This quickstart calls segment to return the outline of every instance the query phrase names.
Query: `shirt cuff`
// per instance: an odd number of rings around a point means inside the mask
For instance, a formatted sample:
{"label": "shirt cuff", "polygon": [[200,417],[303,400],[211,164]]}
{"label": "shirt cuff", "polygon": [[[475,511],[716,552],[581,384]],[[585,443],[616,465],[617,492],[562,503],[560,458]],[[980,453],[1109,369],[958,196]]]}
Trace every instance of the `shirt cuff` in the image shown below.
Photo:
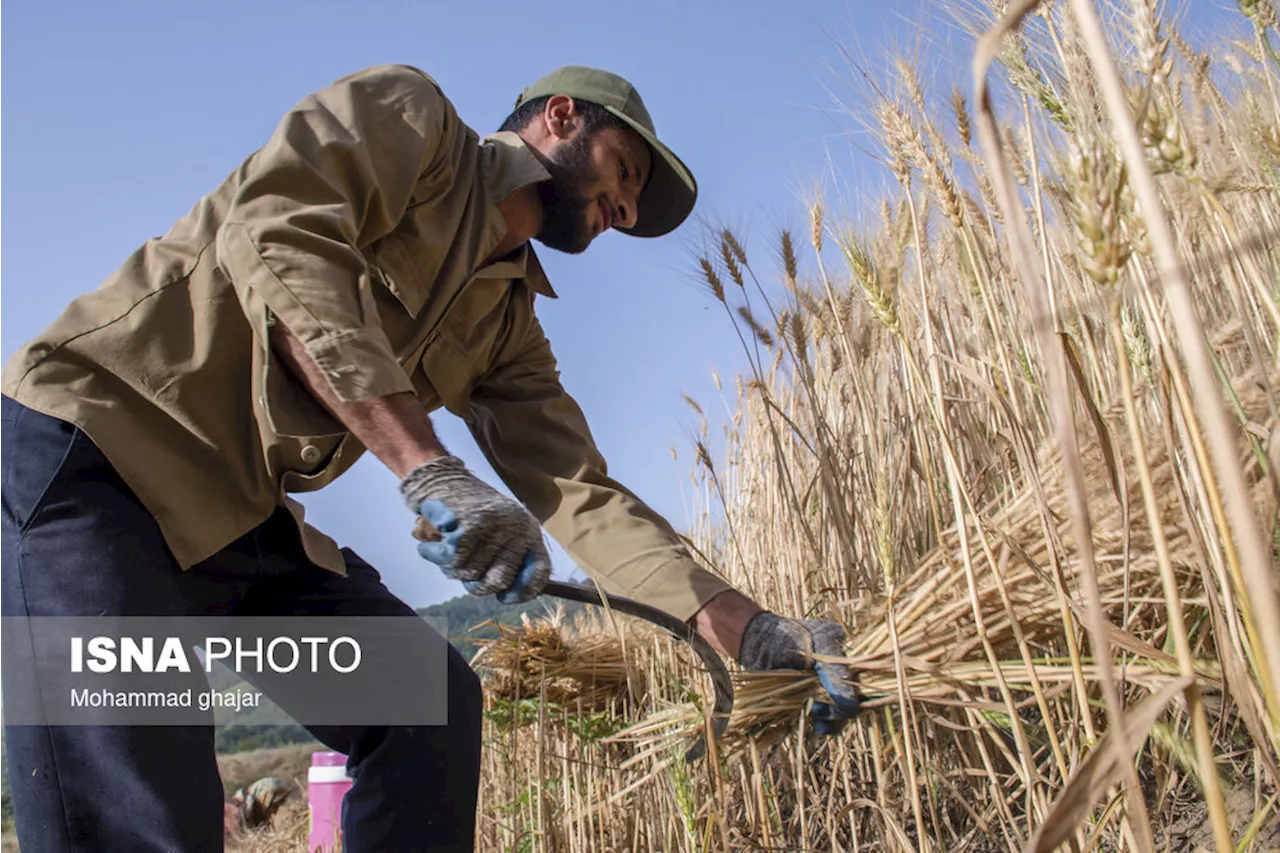
{"label": "shirt cuff", "polygon": [[404,392],[414,393],[414,385],[395,357],[381,328],[348,331],[305,344],[309,355],[324,375],[339,400],[348,403]]}

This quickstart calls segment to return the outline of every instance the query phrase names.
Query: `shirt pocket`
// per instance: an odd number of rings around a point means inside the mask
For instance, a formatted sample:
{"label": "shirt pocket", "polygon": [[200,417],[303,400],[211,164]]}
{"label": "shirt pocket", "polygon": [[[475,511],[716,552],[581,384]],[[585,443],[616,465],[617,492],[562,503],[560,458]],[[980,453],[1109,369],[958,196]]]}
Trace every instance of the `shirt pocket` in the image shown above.
{"label": "shirt pocket", "polygon": [[428,337],[419,368],[434,389],[444,407],[453,414],[464,417],[469,413],[471,394],[482,377],[491,369],[499,347],[509,330],[512,282],[508,279],[474,278],[466,284]]}
{"label": "shirt pocket", "polygon": [[410,317],[429,324],[442,315],[457,287],[468,278],[477,261],[476,252],[492,228],[483,215],[471,202],[465,184],[450,182],[447,187],[429,186],[433,181],[423,180],[410,207],[394,230],[371,244],[364,252],[366,260],[377,272],[377,276]]}
{"label": "shirt pocket", "polygon": [[434,280],[438,273],[438,269],[425,269],[421,260],[416,263],[407,251],[403,240],[397,239],[393,235],[378,242],[366,258],[369,263],[371,275],[393,295],[410,317],[417,319],[428,299],[431,288],[417,284],[418,279]]}

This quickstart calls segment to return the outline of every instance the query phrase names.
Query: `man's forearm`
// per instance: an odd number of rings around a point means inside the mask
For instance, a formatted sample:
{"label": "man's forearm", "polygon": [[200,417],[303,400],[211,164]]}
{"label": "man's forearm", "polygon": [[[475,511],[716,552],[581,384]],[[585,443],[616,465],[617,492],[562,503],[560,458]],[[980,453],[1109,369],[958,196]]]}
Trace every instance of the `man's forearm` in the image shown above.
{"label": "man's forearm", "polygon": [[763,610],[755,602],[735,590],[728,590],[714,597],[689,620],[696,632],[721,654],[737,660],[743,632],[751,618]]}
{"label": "man's forearm", "polygon": [[407,392],[350,403],[340,401],[301,343],[279,323],[272,327],[272,348],[306,389],[357,438],[372,453],[399,477],[404,478],[413,468],[433,458],[449,455],[436,436],[429,417],[419,400]]}

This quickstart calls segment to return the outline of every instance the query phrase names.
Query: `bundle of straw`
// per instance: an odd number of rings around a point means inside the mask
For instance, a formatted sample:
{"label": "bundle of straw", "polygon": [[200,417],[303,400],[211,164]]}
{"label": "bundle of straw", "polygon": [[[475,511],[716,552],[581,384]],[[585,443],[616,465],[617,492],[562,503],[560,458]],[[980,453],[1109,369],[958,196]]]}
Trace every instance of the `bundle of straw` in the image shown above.
{"label": "bundle of straw", "polygon": [[644,676],[627,662],[621,642],[616,636],[602,633],[575,634],[565,629],[560,619],[553,617],[531,619],[523,613],[520,626],[496,625],[499,637],[479,641],[482,647],[475,660],[484,675],[486,693],[492,700],[507,701],[536,698],[542,701],[582,711],[597,711],[607,709],[629,698],[635,701],[644,695]]}

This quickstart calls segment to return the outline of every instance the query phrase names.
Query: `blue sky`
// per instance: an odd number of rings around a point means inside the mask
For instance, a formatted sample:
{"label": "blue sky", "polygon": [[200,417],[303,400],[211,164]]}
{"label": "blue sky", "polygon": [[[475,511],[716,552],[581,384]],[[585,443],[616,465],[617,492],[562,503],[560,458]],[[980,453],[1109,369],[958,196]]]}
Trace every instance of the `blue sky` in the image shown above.
{"label": "blue sky", "polygon": [[[783,225],[805,230],[802,195],[831,172],[874,199],[885,181],[857,147],[857,121],[833,110],[830,91],[847,92],[849,74],[840,48],[875,61],[900,49],[919,56],[937,84],[950,87],[959,74],[945,63],[955,37],[935,19],[924,42],[913,23],[929,5],[923,2],[662,0],[640,4],[541,2],[432,3],[428,2],[74,2],[6,3],[2,41],[3,149],[3,278],[0,353],[5,358],[54,319],[71,298],[98,285],[146,238],[160,234],[267,138],[281,114],[304,95],[354,70],[383,62],[412,63],[434,76],[467,122],[483,134],[497,127],[524,86],[562,63],[596,65],[629,77],[644,97],[662,137],[689,165],[700,183],[699,220],[734,225],[750,238],[748,250],[771,270],[774,236]],[[728,380],[743,363],[724,316],[695,281],[693,253],[706,232],[693,220],[673,235],[654,241],[607,234],[583,256],[539,251],[561,298],[541,303],[540,313],[561,364],[564,383],[583,406],[614,474],[682,528],[687,527],[689,433],[695,422],[681,395],[714,400],[713,369]],[[416,556],[394,477],[368,455],[354,470],[325,491],[305,498],[313,522],[377,566],[392,589],[415,606],[442,600],[462,591]],[[461,424],[442,411],[434,420],[445,445],[496,484]],[[573,567],[557,549],[560,574]]]}

